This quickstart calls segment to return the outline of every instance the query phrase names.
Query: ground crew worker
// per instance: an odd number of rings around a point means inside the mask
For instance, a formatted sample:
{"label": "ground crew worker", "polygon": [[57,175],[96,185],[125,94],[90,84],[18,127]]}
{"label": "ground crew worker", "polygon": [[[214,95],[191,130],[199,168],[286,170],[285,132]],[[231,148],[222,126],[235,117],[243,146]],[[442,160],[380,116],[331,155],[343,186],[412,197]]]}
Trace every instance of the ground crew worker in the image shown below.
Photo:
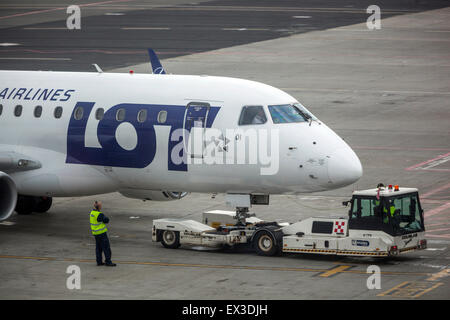
{"label": "ground crew worker", "polygon": [[[111,252],[109,240],[107,234],[107,228],[105,224],[109,223],[109,219],[101,212],[102,208],[102,203],[99,201],[95,201],[94,205],[94,209],[90,212],[90,220],[91,230],[95,238],[96,244],[96,256],[97,266],[105,265],[108,266],[117,266],[111,260]],[[102,252],[105,256],[105,262],[102,261]]]}
{"label": "ground crew worker", "polygon": [[[394,217],[396,209],[394,205],[393,201],[389,201],[389,211],[391,219]],[[383,208],[384,216],[384,223],[388,224],[387,223],[389,222],[389,218],[388,211],[386,207]]]}

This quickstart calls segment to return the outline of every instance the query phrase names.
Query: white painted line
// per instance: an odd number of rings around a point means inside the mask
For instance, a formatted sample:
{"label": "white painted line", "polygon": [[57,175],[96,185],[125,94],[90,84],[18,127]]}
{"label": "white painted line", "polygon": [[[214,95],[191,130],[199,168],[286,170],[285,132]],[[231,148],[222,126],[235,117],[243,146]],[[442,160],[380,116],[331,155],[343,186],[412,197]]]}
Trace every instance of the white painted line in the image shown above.
{"label": "white painted line", "polygon": [[171,30],[171,28],[167,27],[123,27],[120,29],[125,30]]}
{"label": "white painted line", "polygon": [[265,28],[223,28],[220,30],[231,31],[268,31],[271,29]]}
{"label": "white painted line", "polygon": [[73,59],[69,58],[30,58],[12,57],[1,57],[0,60],[32,60],[53,61],[51,60],[60,61],[69,61]]}
{"label": "white painted line", "polygon": [[66,27],[24,27],[23,30],[68,30],[68,28]]}
{"label": "white painted line", "polygon": [[293,18],[298,19],[308,19],[312,17],[310,16],[293,16]]}
{"label": "white painted line", "polygon": [[121,16],[125,14],[123,13],[106,13],[103,15],[112,16]]}
{"label": "white painted line", "polygon": [[21,44],[18,43],[0,43],[0,46],[6,47],[11,46],[17,46]]}
{"label": "white painted line", "polygon": [[428,165],[416,168],[419,169],[426,170],[439,165],[444,163],[450,160],[450,154],[449,156],[439,159],[435,161],[430,162]]}
{"label": "white painted line", "polygon": [[367,29],[356,29],[340,28],[335,28],[337,29],[332,29],[328,31],[339,31],[356,32],[362,32],[373,31],[366,28]]}
{"label": "white painted line", "polygon": [[326,92],[346,92],[357,93],[361,92],[374,93],[381,93],[404,94],[422,94],[443,95],[450,95],[450,92],[436,91],[423,91],[413,90],[415,91],[407,90],[382,90],[360,89],[347,89],[325,88],[316,88],[296,87],[298,88],[292,87],[282,87],[281,90],[287,91],[291,90],[292,91],[296,90],[299,91],[303,91]]}
{"label": "white painted line", "polygon": [[12,226],[15,225],[15,222],[5,221],[1,222],[0,221],[0,225],[8,226]]}

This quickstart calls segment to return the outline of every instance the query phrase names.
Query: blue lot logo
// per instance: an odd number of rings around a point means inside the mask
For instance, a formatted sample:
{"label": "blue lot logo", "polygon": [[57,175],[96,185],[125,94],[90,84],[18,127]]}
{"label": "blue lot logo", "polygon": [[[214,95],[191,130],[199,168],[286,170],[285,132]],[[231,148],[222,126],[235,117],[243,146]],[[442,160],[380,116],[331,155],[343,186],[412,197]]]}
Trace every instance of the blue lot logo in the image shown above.
{"label": "blue lot logo", "polygon": [[365,240],[352,240],[352,245],[355,246],[369,246],[370,244],[370,242]]}
{"label": "blue lot logo", "polygon": [[[177,140],[170,139],[174,130],[185,128],[188,133],[192,127],[185,125],[186,114],[188,110],[187,106],[142,104],[118,104],[106,111],[103,118],[98,122],[97,135],[101,148],[85,146],[85,138],[87,123],[95,102],[78,102],[73,111],[69,124],[67,138],[67,154],[66,163],[133,168],[144,168],[151,164],[155,156],[157,148],[157,140],[154,125],[169,126],[170,130],[168,145],[168,170],[179,171],[188,171],[186,162],[174,163],[171,156],[172,151],[176,145],[183,141],[183,136],[179,136]],[[132,150],[126,150],[119,145],[115,136],[118,126],[124,122],[128,122],[135,128],[137,135],[137,146]],[[210,128],[220,108],[221,107],[208,107],[208,112],[204,120],[204,128]],[[138,122],[138,112],[144,108],[147,112],[147,120],[143,122]],[[125,109],[126,118],[120,122],[116,120],[116,114],[119,109]],[[167,117],[165,123],[158,123],[157,118],[160,111],[167,111]],[[84,108],[83,116],[77,121],[74,116],[75,110],[80,107]],[[178,152],[185,153],[183,148]],[[185,136],[186,141],[189,136]]]}

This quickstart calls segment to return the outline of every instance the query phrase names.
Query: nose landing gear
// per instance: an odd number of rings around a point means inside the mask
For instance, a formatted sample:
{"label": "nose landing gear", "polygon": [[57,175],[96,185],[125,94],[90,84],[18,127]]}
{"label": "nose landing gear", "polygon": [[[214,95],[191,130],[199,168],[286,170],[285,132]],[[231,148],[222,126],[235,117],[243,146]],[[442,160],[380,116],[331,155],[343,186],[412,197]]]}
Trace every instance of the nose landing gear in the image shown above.
{"label": "nose landing gear", "polygon": [[37,197],[31,196],[19,195],[18,198],[15,210],[18,214],[23,215],[27,215],[33,212],[43,213],[48,211],[51,207],[52,203],[52,197]]}

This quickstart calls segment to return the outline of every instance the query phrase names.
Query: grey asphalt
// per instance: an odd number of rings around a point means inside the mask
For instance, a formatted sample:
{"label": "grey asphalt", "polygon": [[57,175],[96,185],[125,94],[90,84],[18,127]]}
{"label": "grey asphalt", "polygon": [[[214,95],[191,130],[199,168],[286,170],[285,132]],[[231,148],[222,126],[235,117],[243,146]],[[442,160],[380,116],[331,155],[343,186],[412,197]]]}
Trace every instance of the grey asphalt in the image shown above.
{"label": "grey asphalt", "polygon": [[[52,1],[36,2],[32,5],[24,1],[3,1],[0,5],[0,43],[18,43],[18,46],[0,47],[0,69],[47,70],[70,71],[93,71],[92,64],[97,63],[104,71],[148,61],[147,48],[154,48],[162,59],[191,54],[318,30],[364,22],[368,16],[365,9],[374,2],[370,0],[358,1],[297,1],[293,0],[271,1],[254,1],[250,0],[238,1],[210,1],[191,3],[178,0],[164,1],[135,1],[114,0],[110,1],[68,1],[64,3]],[[446,1],[439,0],[429,1],[397,1],[377,1],[383,9],[383,18],[442,7],[447,5]],[[69,16],[66,12],[67,4],[79,3],[81,11],[81,30],[67,30],[65,21]],[[248,29],[244,32],[238,30]]]}
{"label": "grey asphalt", "polygon": [[[361,159],[364,170],[364,176],[354,185],[333,191],[295,196],[272,196],[270,206],[255,206],[251,209],[261,218],[291,222],[311,216],[345,216],[346,210],[340,203],[349,198],[353,190],[375,187],[378,182],[419,188],[426,214],[426,226],[429,249],[389,259],[349,258],[305,255],[287,255],[280,257],[260,257],[253,253],[207,252],[184,248],[170,250],[151,242],[151,221],[163,217],[200,219],[202,210],[226,209],[223,195],[192,194],[182,200],[170,202],[143,202],[112,194],[93,197],[55,199],[55,204],[48,213],[25,216],[14,215],[7,223],[0,224],[0,299],[353,299],[449,299],[450,219],[450,153],[449,56],[450,8],[421,10],[399,6],[389,9],[409,11],[382,18],[382,30],[368,31],[364,20],[322,28],[313,31],[288,34],[206,49],[199,53],[189,52],[166,57],[162,62],[168,71],[175,74],[202,74],[232,76],[260,81],[281,88],[294,96],[349,143]],[[89,233],[88,212],[94,199],[104,200],[104,210],[111,219],[110,236],[116,268],[105,269],[95,266],[94,242]],[[107,69],[114,72],[150,72],[145,57],[135,61],[133,56],[125,64],[110,62]],[[68,290],[66,268],[75,264],[81,268],[81,290]],[[369,290],[366,285],[369,265],[378,265],[381,269],[381,289]],[[290,14],[291,19],[301,19],[306,25],[322,14],[322,10]],[[55,69],[61,65],[48,61],[39,66],[36,60],[33,66]],[[234,33],[250,38],[252,30],[241,30]],[[75,61],[83,71],[84,57]],[[264,2],[263,8],[276,7],[272,2]],[[240,2],[227,2],[227,5],[240,6]],[[338,7],[337,2],[329,2],[328,7]],[[311,16],[306,18],[292,18],[294,15]],[[211,6],[224,4],[212,1]],[[245,24],[237,19],[239,28]],[[217,32],[216,37],[226,43]]]}

